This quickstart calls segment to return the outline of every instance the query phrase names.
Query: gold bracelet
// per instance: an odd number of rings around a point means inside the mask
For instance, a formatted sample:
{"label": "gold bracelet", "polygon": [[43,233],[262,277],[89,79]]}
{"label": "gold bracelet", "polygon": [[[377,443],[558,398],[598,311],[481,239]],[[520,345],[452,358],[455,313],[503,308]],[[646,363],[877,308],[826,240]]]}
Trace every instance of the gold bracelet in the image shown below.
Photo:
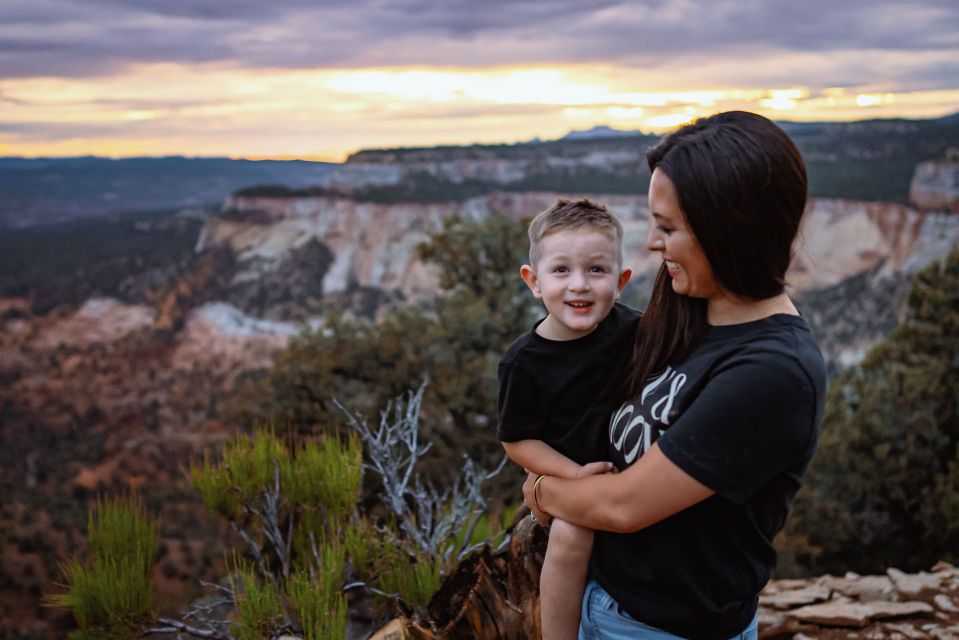
{"label": "gold bracelet", "polygon": [[534,482],[532,493],[533,500],[533,504],[536,510],[547,515],[551,515],[543,509],[540,504],[538,494],[539,486],[542,480],[548,476],[544,475],[540,475]]}

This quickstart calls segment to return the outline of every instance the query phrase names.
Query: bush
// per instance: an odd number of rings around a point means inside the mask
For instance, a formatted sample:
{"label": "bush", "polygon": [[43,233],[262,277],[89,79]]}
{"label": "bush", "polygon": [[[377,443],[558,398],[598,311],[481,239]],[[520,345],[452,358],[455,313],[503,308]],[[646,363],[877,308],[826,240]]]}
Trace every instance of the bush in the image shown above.
{"label": "bush", "polygon": [[[383,596],[405,613],[426,606],[443,579],[466,553],[491,540],[502,542],[505,536],[483,513],[486,505],[479,486],[491,476],[466,457],[461,472],[440,488],[422,480],[413,468],[432,445],[420,442],[420,408],[424,388],[394,400],[381,414],[380,424],[372,428],[361,416],[346,412],[351,430],[343,437],[329,436],[297,446],[287,446],[269,429],[230,439],[218,463],[208,455],[192,462],[190,479],[210,510],[227,519],[247,545],[249,562],[235,562],[236,586],[232,591],[235,612],[233,625],[239,640],[267,636],[286,628],[300,629],[306,639],[344,637],[347,611],[346,584]],[[375,471],[382,486],[381,499],[389,514],[375,522],[358,510],[363,467]],[[362,464],[365,446],[368,464]]]}
{"label": "bush", "polygon": [[819,451],[800,494],[785,539],[795,560],[811,571],[877,571],[891,565],[912,571],[931,566],[936,560],[959,561],[959,359],[959,253],[953,253],[941,264],[933,265],[915,277],[905,321],[883,342],[870,351],[860,365],[844,372],[831,386],[827,400]]}
{"label": "bush", "polygon": [[307,572],[298,571],[287,581],[286,588],[292,612],[300,627],[306,640],[326,640],[332,638],[344,638],[346,633],[347,601],[341,589],[344,575],[343,569],[345,557],[343,548],[334,544],[327,544],[322,551],[323,562],[314,580]]}
{"label": "bush", "polygon": [[148,516],[138,496],[132,495],[122,498],[98,500],[88,519],[89,563],[74,559],[64,565],[67,592],[63,594],[50,594],[44,599],[47,605],[70,609],[79,628],[74,638],[127,638],[153,616],[150,573],[158,548],[158,530],[155,521]]}
{"label": "bush", "polygon": [[282,609],[280,595],[276,585],[268,580],[259,578],[251,565],[238,562],[235,573],[241,583],[236,591],[233,630],[238,640],[260,640],[274,636],[273,631],[282,621]]}

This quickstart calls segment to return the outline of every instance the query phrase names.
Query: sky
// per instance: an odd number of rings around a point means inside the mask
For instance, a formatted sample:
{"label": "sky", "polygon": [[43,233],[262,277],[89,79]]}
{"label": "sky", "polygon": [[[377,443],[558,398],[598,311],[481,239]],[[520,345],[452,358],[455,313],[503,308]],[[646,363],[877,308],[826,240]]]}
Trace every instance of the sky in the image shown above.
{"label": "sky", "polygon": [[757,111],[778,120],[851,120],[892,117],[935,118],[959,111],[959,5],[956,0],[867,1],[863,0],[351,0],[0,0],[0,156],[221,156],[255,158],[298,158],[339,161],[360,148],[508,142],[553,138],[598,125],[659,132],[699,116],[733,108]]}

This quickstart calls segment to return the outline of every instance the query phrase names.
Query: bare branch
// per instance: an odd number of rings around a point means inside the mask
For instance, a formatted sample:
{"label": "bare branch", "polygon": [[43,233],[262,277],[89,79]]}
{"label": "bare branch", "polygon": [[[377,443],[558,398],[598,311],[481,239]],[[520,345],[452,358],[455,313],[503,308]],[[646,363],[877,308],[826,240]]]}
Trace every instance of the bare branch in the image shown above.
{"label": "bare branch", "polygon": [[225,605],[234,605],[235,601],[233,597],[214,600],[207,603],[199,604],[194,602],[191,606],[190,611],[183,615],[183,620],[187,620],[194,618],[211,615],[217,607]]}
{"label": "bare branch", "polygon": [[465,527],[468,531],[456,557],[462,556],[486,507],[481,488],[483,482],[499,473],[506,463],[506,456],[492,472],[481,470],[469,456],[464,456],[463,472],[455,477],[450,488],[440,489],[431,484],[424,485],[414,473],[416,463],[432,446],[419,443],[419,415],[426,382],[414,392],[408,392],[405,402],[401,396],[381,412],[378,426],[374,431],[361,415],[352,413],[334,399],[335,405],[347,416],[350,425],[359,435],[365,447],[369,463],[364,466],[379,475],[383,486],[381,498],[397,519],[400,528],[419,550],[431,557],[448,562],[455,549],[449,541],[454,534]]}
{"label": "bare branch", "polygon": [[209,588],[219,591],[230,597],[231,599],[235,597],[234,590],[222,585],[205,581],[203,580],[199,580],[200,585]]}
{"label": "bare branch", "polygon": [[194,637],[203,638],[208,638],[218,640],[232,640],[232,637],[227,633],[214,629],[203,629],[195,627],[174,619],[160,617],[158,623],[165,625],[165,627],[156,627],[145,629],[142,634],[144,636],[155,634],[165,634],[181,632],[186,633]]}
{"label": "bare branch", "polygon": [[[238,533],[242,539],[246,542],[257,566],[263,576],[269,578],[274,585],[277,586],[277,581],[275,576],[267,568],[259,546],[246,531],[238,526],[235,521],[231,520],[230,523],[234,531]],[[254,513],[259,514],[259,512],[246,507]]]}

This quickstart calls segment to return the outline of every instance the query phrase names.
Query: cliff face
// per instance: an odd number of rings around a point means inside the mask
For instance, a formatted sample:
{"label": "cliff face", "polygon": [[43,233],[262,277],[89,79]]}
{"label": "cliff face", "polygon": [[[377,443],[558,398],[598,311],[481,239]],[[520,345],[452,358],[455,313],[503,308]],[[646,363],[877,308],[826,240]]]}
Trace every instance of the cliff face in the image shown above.
{"label": "cliff face", "polygon": [[454,184],[476,181],[499,187],[523,181],[531,176],[583,169],[615,173],[645,165],[645,151],[656,139],[652,137],[634,136],[611,147],[604,142],[584,142],[568,144],[563,149],[548,145],[538,147],[514,147],[507,153],[497,153],[495,148],[478,148],[457,153],[439,153],[431,149],[411,150],[401,153],[394,151],[365,151],[352,156],[348,162],[336,168],[322,181],[324,186],[349,192],[367,187],[392,186],[412,176],[427,176]]}
{"label": "cliff face", "polygon": [[[339,292],[358,285],[398,291],[414,299],[430,298],[435,292],[435,279],[417,258],[416,248],[430,232],[439,229],[443,219],[455,215],[476,220],[499,213],[511,219],[530,217],[552,204],[560,194],[544,192],[497,192],[460,203],[414,204],[378,204],[339,198],[231,198],[224,207],[228,214],[208,220],[197,250],[226,245],[236,253],[240,265],[233,282],[261,277],[283,262],[290,252],[312,240],[322,242],[333,254],[332,262],[323,279],[323,293]],[[788,280],[797,292],[836,285],[844,279],[883,265],[884,273],[914,272],[947,252],[959,236],[959,219],[945,213],[923,212],[897,204],[827,199],[811,199]],[[658,267],[658,260],[648,255],[645,246],[649,217],[645,196],[606,195],[593,198],[604,202],[623,220],[625,261],[642,276]]]}
{"label": "cliff face", "polygon": [[[326,247],[332,257],[322,275],[318,295],[344,293],[356,288],[383,292],[383,300],[398,299],[427,303],[436,293],[436,276],[417,257],[416,247],[450,215],[479,220],[497,213],[516,219],[531,216],[552,204],[559,194],[548,192],[496,192],[460,203],[416,204],[379,204],[340,198],[230,198],[222,215],[207,222],[198,247],[201,251],[227,246],[236,254],[238,266],[231,285],[235,287],[269,278],[287,264],[290,256],[310,242]],[[898,204],[815,198],[810,203],[787,280],[819,336],[825,353],[834,368],[854,363],[895,325],[901,312],[911,275],[959,245],[959,217],[941,212],[923,212]],[[599,197],[623,220],[625,262],[635,270],[631,289],[644,296],[660,261],[644,248],[650,219],[645,196],[610,195]]]}
{"label": "cliff face", "polygon": [[910,200],[918,209],[926,211],[948,211],[952,213],[959,213],[959,149],[950,149],[945,160],[928,161],[918,164],[911,183],[909,196]]}

